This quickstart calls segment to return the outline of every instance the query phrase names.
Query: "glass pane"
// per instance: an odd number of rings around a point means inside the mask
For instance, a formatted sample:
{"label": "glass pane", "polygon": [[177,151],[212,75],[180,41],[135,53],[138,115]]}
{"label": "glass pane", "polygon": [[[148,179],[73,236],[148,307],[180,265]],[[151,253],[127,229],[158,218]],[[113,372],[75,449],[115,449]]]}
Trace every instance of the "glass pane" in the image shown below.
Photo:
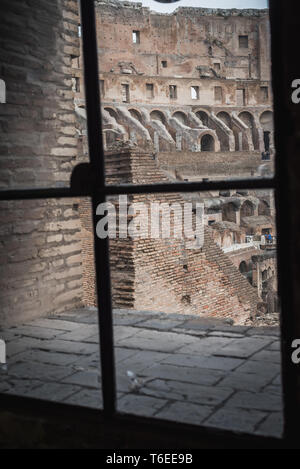
{"label": "glass pane", "polygon": [[0,189],[52,187],[68,187],[73,167],[80,161],[87,160],[84,99],[82,79],[82,58],[80,54],[80,42],[78,30],[79,16],[77,2],[66,2],[63,8],[56,2],[44,2],[34,4],[34,16],[31,8],[26,8],[23,2],[13,2],[5,4],[4,10],[1,14],[0,43],[1,69],[0,116],[1,145],[0,150]]}
{"label": "glass pane", "polygon": [[1,262],[0,272],[1,290],[0,335],[1,343],[7,350],[0,360],[0,392],[77,405],[98,408],[102,406],[99,346],[98,318],[96,310],[91,214],[90,200],[78,199],[50,199],[30,201],[0,202],[1,232],[0,252]]}
{"label": "glass pane", "polygon": [[243,190],[219,193],[167,194],[112,197],[106,207],[99,207],[98,213],[107,213],[104,219],[99,219],[97,236],[110,236],[112,295],[114,311],[114,329],[117,370],[118,408],[120,412],[154,417],[242,432],[278,436],[282,434],[282,410],[280,364],[279,300],[277,291],[276,230],[273,192],[268,190],[252,191]]}
{"label": "glass pane", "polygon": [[[273,103],[271,77],[269,16],[267,9],[233,10],[212,10],[214,2],[209,5],[210,9],[190,7],[182,9],[180,3],[168,5],[152,2],[151,10],[143,8],[146,4],[120,4],[117,9],[109,2],[96,5],[102,109],[104,146],[109,158],[111,152],[133,152],[140,169],[140,178],[134,178],[126,164],[118,181],[112,181],[110,172],[107,168],[107,182],[132,183],[179,181],[191,181],[270,177],[274,175],[274,154]],[[164,174],[154,180],[148,172],[156,170]],[[264,9],[267,2],[262,1],[259,6]]]}

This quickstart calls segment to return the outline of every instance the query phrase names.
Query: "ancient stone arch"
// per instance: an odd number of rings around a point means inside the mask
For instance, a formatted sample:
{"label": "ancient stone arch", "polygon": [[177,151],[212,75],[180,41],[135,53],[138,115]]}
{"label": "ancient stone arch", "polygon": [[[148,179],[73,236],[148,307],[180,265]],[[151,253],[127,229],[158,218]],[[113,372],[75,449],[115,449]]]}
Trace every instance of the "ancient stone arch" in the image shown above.
{"label": "ancient stone arch", "polygon": [[240,265],[239,266],[239,270],[242,274],[248,272],[248,267],[246,261],[241,261]]}
{"label": "ancient stone arch", "polygon": [[141,113],[137,110],[133,108],[132,108],[128,110],[132,117],[139,121],[141,124],[142,122],[142,117]]}
{"label": "ancient stone arch", "polygon": [[248,200],[246,200],[242,205],[240,210],[240,214],[241,218],[252,216],[254,215],[254,212],[255,208],[253,203]]}
{"label": "ancient stone arch", "polygon": [[214,152],[215,150],[215,141],[214,137],[210,134],[207,133],[202,136],[200,140],[200,147],[201,151],[210,151]]}
{"label": "ancient stone arch", "polygon": [[166,120],[166,118],[163,112],[159,110],[153,110],[150,112],[150,116],[151,120],[157,120],[165,124]]}
{"label": "ancient stone arch", "polygon": [[180,111],[177,111],[173,113],[172,117],[175,118],[181,123],[185,125],[187,125],[187,116],[184,112]]}
{"label": "ancient stone arch", "polygon": [[258,207],[258,215],[270,216],[271,214],[270,206],[269,205],[267,201],[261,200],[260,201]]}
{"label": "ancient stone arch", "polygon": [[209,127],[209,116],[207,112],[202,110],[199,110],[195,112],[196,115],[201,121],[204,126]]}
{"label": "ancient stone arch", "polygon": [[220,111],[217,115],[217,117],[225,123],[228,128],[232,129],[232,122],[231,117],[228,113],[224,111]]}
{"label": "ancient stone arch", "polygon": [[236,209],[235,205],[231,202],[227,203],[222,206],[222,221],[229,221],[235,223],[236,223]]}
{"label": "ancient stone arch", "polygon": [[104,110],[108,112],[110,116],[114,118],[117,122],[118,118],[118,114],[116,110],[110,107],[105,107]]}
{"label": "ancient stone arch", "polygon": [[259,147],[259,143],[257,130],[255,125],[255,121],[254,117],[251,112],[247,111],[242,111],[238,116],[240,120],[244,122],[250,130],[251,132],[254,149],[258,149]]}

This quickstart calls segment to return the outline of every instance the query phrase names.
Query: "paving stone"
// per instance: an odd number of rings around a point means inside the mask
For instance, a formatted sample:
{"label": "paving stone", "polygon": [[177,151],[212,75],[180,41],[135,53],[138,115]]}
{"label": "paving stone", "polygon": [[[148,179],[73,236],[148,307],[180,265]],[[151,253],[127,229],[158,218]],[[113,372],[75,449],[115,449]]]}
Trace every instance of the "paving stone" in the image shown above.
{"label": "paving stone", "polygon": [[233,392],[233,389],[210,386],[206,386],[189,383],[184,383],[180,381],[156,379],[146,383],[143,389],[151,390],[154,395],[157,390],[162,398],[164,392],[166,399],[171,398],[167,396],[172,396],[171,399],[181,400],[208,405],[218,405],[230,397]]}
{"label": "paving stone", "polygon": [[282,380],[281,373],[279,373],[274,379],[272,382],[273,385],[280,385],[282,384]]}
{"label": "paving stone", "polygon": [[152,397],[145,396],[134,394],[128,394],[118,400],[117,405],[117,409],[119,412],[126,413],[143,416],[152,416],[168,402],[163,399],[159,399]]}
{"label": "paving stone", "polygon": [[73,384],[88,388],[93,388],[100,389],[101,387],[101,379],[100,375],[101,374],[96,371],[78,371],[64,379],[63,380],[64,383]]}
{"label": "paving stone", "polygon": [[73,394],[69,397],[64,399],[64,403],[69,404],[85,407],[96,408],[94,409],[99,409],[103,408],[103,402],[102,393],[100,389],[100,388],[96,391],[92,389],[84,389],[74,394]]}
{"label": "paving stone", "polygon": [[206,318],[198,318],[196,319],[187,320],[181,327],[183,328],[192,329],[208,330],[212,330],[216,325],[216,321],[212,319]]}
{"label": "paving stone", "polygon": [[47,364],[60,365],[67,366],[73,363],[75,363],[78,358],[78,356],[74,354],[68,353],[58,353],[51,351],[29,350],[12,358],[12,360],[8,363],[15,363],[21,360],[26,363],[32,362],[49,363]]}
{"label": "paving stone", "polygon": [[179,422],[198,425],[202,424],[205,418],[207,418],[212,412],[213,408],[203,405],[196,405],[191,403],[179,402],[174,402],[167,407],[156,413],[155,417],[162,419]]}
{"label": "paving stone", "polygon": [[272,363],[268,362],[268,363],[252,360],[246,360],[242,365],[238,367],[238,371],[240,372],[247,373],[252,373],[256,375],[261,374],[259,375],[268,376],[270,380],[280,373],[281,368],[279,364],[275,363]]}
{"label": "paving stone", "polygon": [[241,358],[247,358],[267,346],[270,342],[268,339],[251,337],[247,337],[242,339],[237,339],[219,349],[217,353],[212,354],[216,355]]}
{"label": "paving stone", "polygon": [[184,345],[191,343],[196,339],[190,336],[187,336],[183,334],[176,334],[171,332],[167,332],[151,330],[138,330],[138,332],[133,336],[129,338],[123,339],[117,342],[117,346],[126,346],[132,348],[137,348],[143,350],[151,350],[165,352],[172,352],[178,349]]}
{"label": "paving stone", "polygon": [[[204,330],[190,329],[184,329],[184,334],[187,335],[192,335],[198,337],[206,337],[209,331]],[[181,328],[177,327],[170,330],[173,332],[179,333],[183,333],[183,331]]]}
{"label": "paving stone", "polygon": [[270,394],[266,392],[254,393],[241,391],[238,392],[229,399],[226,404],[227,407],[231,407],[247,409],[253,409],[265,411],[282,411],[282,401],[281,396],[274,394]]}
{"label": "paving stone", "polygon": [[282,437],[283,431],[283,415],[281,412],[277,412],[269,415],[268,416],[259,426],[255,433],[261,435],[277,437],[279,438]]}
{"label": "paving stone", "polygon": [[117,371],[121,373],[121,372],[125,373],[129,370],[137,374],[143,374],[144,370],[154,365],[154,364],[158,364],[165,360],[169,355],[169,354],[161,352],[151,351],[139,351],[132,349],[126,349],[130,352],[134,351],[133,355],[132,355],[118,363],[117,367]]}
{"label": "paving stone", "polygon": [[179,353],[171,354],[163,360],[163,363],[174,364],[172,365],[183,366],[196,367],[215,370],[226,371],[232,370],[236,368],[245,362],[245,360],[234,358],[221,357],[217,357],[209,356],[205,357],[198,355],[185,354]]}
{"label": "paving stone", "polygon": [[237,432],[245,432],[250,433],[254,432],[257,424],[265,418],[267,414],[263,412],[254,410],[234,409],[228,408],[226,406],[216,411],[209,419],[205,421],[205,426],[209,426],[220,429],[229,430]]}
{"label": "paving stone", "polygon": [[156,378],[160,378],[170,380],[178,380],[179,376],[181,382],[187,382],[200,384],[207,385],[213,385],[217,383],[220,379],[224,377],[224,373],[214,370],[207,370],[196,367],[179,367],[174,365],[162,364],[158,364],[144,370],[143,375],[149,377]]}
{"label": "paving stone", "polygon": [[134,349],[129,349],[117,347],[114,348],[115,359],[116,363],[120,363],[126,359],[134,355],[136,355],[136,350]]}
{"label": "paving stone", "polygon": [[200,354],[203,356],[209,356],[216,353],[221,350],[227,345],[229,345],[235,340],[231,338],[217,337],[207,337],[203,338],[196,340],[191,344],[184,346],[180,349],[180,353],[195,354]]}
{"label": "paving stone", "polygon": [[[116,364],[117,394],[126,412],[135,413],[191,423],[196,423],[235,431],[254,432],[276,436],[280,433],[281,387],[278,331],[244,326],[230,326],[222,320],[217,321],[213,318],[196,318],[190,315],[160,313],[156,311],[137,311],[121,309],[114,313],[115,352]],[[98,408],[102,407],[98,330],[96,309],[85,308],[42,319],[31,321],[19,327],[0,331],[0,337],[7,337],[8,370],[0,369],[0,392],[60,401],[76,405]],[[136,373],[139,387],[134,389],[127,374],[129,370]]]}
{"label": "paving stone", "polygon": [[260,327],[252,328],[247,331],[247,335],[267,336],[280,336],[280,331],[279,327],[273,327],[269,326],[271,327]]}
{"label": "paving stone", "polygon": [[113,330],[114,338],[115,345],[118,345],[123,339],[127,339],[132,337],[136,335],[140,330],[137,328],[129,326],[114,326]]}
{"label": "paving stone", "polygon": [[16,334],[20,336],[29,337],[33,337],[39,339],[52,339],[63,334],[63,331],[59,331],[59,330],[41,327],[32,326],[28,325],[22,325],[24,326],[17,327],[12,329],[12,331]]}
{"label": "paving stone", "polygon": [[145,316],[125,315],[114,315],[113,318],[113,322],[114,326],[119,325],[127,325],[127,326],[139,324],[145,321],[146,319],[146,317]]}
{"label": "paving stone", "polygon": [[8,380],[9,388],[5,391],[3,390],[5,393],[13,395],[24,396],[29,390],[34,389],[44,383],[38,380],[28,380],[13,378]]}
{"label": "paving stone", "polygon": [[164,320],[157,318],[159,319],[151,319],[144,321],[136,326],[138,327],[142,327],[159,330],[171,330],[172,328],[179,327],[182,322],[182,321],[177,320],[173,319],[174,320],[162,319]]}
{"label": "paving stone", "polygon": [[41,341],[39,348],[42,350],[50,350],[56,352],[61,352],[79,354],[91,354],[100,350],[98,344],[90,344],[83,342],[54,339],[55,340]]}
{"label": "paving stone", "polygon": [[27,379],[29,380],[34,379],[49,381],[58,381],[72,373],[72,369],[70,367],[60,366],[42,363],[28,363],[24,362],[15,364],[8,368],[8,375],[13,377]]}
{"label": "paving stone", "polygon": [[9,329],[5,330],[1,330],[0,333],[0,339],[4,340],[7,343],[11,341],[14,341],[20,337],[20,336],[13,332],[13,329]]}
{"label": "paving stone", "polygon": [[245,335],[233,332],[229,332],[213,331],[209,331],[208,334],[209,337],[219,337],[236,338],[243,338],[244,336]]}
{"label": "paving stone", "polygon": [[276,340],[278,341],[275,341],[267,347],[268,350],[272,350],[280,352],[281,348],[281,346],[280,341]]}
{"label": "paving stone", "polygon": [[24,395],[35,398],[49,401],[60,402],[62,401],[76,392],[81,389],[79,387],[61,383],[48,383],[37,387],[33,389],[28,390]]}
{"label": "paving stone", "polygon": [[218,382],[218,386],[222,387],[223,386],[232,388],[236,390],[246,390],[256,392],[260,391],[266,386],[270,383],[270,378],[267,374],[244,373],[237,371],[233,371],[235,372],[228,373],[225,378]]}
{"label": "paving stone", "polygon": [[83,325],[78,329],[76,329],[70,332],[66,332],[61,335],[60,334],[60,339],[65,340],[84,342],[88,342],[88,338],[96,334],[97,334],[98,340],[99,343],[98,329],[97,325],[85,325],[87,324]]}
{"label": "paving stone", "polygon": [[6,352],[8,360],[8,364],[9,363],[9,359],[17,354],[21,354],[28,350],[38,348],[42,345],[44,341],[34,338],[22,337],[17,339],[6,344]]}
{"label": "paving stone", "polygon": [[262,363],[275,363],[280,364],[281,362],[281,356],[279,352],[274,350],[262,350],[258,352],[251,356],[251,360],[255,361],[259,361]]}
{"label": "paving stone", "polygon": [[243,363],[243,359],[224,357],[217,357],[211,356],[205,358],[203,357],[199,363],[200,368],[204,368],[208,369],[226,371],[230,371],[235,369]]}
{"label": "paving stone", "polygon": [[45,318],[41,319],[37,319],[31,322],[30,323],[31,326],[42,327],[52,329],[68,331],[73,331],[71,330],[77,329],[81,327],[81,324],[77,323],[73,321],[67,321],[59,319],[52,319]]}
{"label": "paving stone", "polygon": [[282,396],[282,385],[271,385],[273,384],[266,386],[263,390],[268,393],[272,394],[276,394],[280,396]]}
{"label": "paving stone", "polygon": [[233,326],[221,324],[222,325],[215,325],[212,330],[215,331],[223,332],[227,333],[232,333],[245,334],[251,329],[250,326]]}

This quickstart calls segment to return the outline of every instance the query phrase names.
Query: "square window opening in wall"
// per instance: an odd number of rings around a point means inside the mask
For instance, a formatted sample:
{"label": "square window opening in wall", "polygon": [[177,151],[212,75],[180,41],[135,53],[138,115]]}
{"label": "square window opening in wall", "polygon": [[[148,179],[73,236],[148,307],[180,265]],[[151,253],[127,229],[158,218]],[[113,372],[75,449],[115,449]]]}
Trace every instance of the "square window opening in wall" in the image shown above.
{"label": "square window opening in wall", "polygon": [[129,88],[129,84],[122,84],[122,102],[129,103],[130,101],[130,95]]}
{"label": "square window opening in wall", "polygon": [[239,38],[239,48],[242,49],[248,49],[249,46],[248,41],[249,43],[248,39],[248,36],[246,35],[240,35]]}
{"label": "square window opening in wall", "polygon": [[147,83],[146,86],[146,96],[149,100],[150,99],[154,97],[154,85],[152,84]]}
{"label": "square window opening in wall", "polygon": [[263,102],[267,102],[269,98],[269,91],[268,86],[262,86],[260,89],[260,97]]}
{"label": "square window opening in wall", "polygon": [[162,68],[167,68],[168,64],[166,60],[162,60],[161,63]]}
{"label": "square window opening in wall", "polygon": [[245,106],[246,104],[246,91],[243,87],[243,89],[237,89],[236,92],[236,102],[237,106]]}
{"label": "square window opening in wall", "polygon": [[132,40],[133,44],[140,44],[140,31],[136,30],[133,30],[132,33]]}
{"label": "square window opening in wall", "polygon": [[199,98],[199,86],[192,86],[191,89],[191,99],[194,100],[198,100]]}
{"label": "square window opening in wall", "polygon": [[214,63],[213,66],[216,71],[220,71],[221,67],[221,64],[219,63]]}
{"label": "square window opening in wall", "polygon": [[175,85],[169,85],[169,93],[170,99],[177,99],[177,86]]}
{"label": "square window opening in wall", "polygon": [[222,104],[223,100],[223,92],[222,87],[218,86],[217,86],[215,87],[214,88],[214,95],[215,103]]}
{"label": "square window opening in wall", "polygon": [[80,78],[78,77],[73,77],[72,80],[72,91],[76,93],[79,93],[80,91]]}

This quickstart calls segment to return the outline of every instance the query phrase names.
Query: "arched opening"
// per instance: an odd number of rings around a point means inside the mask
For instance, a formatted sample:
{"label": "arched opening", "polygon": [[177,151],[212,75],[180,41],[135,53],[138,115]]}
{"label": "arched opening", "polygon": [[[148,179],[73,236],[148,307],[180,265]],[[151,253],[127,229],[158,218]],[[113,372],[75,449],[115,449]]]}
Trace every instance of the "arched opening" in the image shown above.
{"label": "arched opening", "polygon": [[104,110],[108,112],[110,116],[116,120],[116,121],[118,120],[118,116],[117,112],[113,109],[108,107],[105,107]]}
{"label": "arched opening", "polygon": [[187,118],[185,114],[182,112],[178,111],[174,113],[173,116],[175,118],[181,123],[185,125],[187,125]]}
{"label": "arched opening", "polygon": [[254,149],[258,149],[259,148],[258,141],[258,135],[255,126],[254,118],[251,113],[244,111],[239,114],[240,121],[241,119],[247,126],[250,130],[251,132]]}
{"label": "arched opening", "polygon": [[241,218],[252,216],[254,215],[254,206],[250,201],[246,201],[242,204],[240,214]]}
{"label": "arched opening", "polygon": [[141,115],[137,110],[133,109],[129,109],[129,113],[130,113],[132,117],[139,121],[141,123],[142,123],[142,119]]}
{"label": "arched opening", "polygon": [[270,209],[269,204],[265,201],[260,201],[258,207],[258,215],[266,216],[270,216]]}
{"label": "arched opening", "polygon": [[0,103],[2,104],[6,103],[6,85],[4,80],[0,79]]}
{"label": "arched opening", "polygon": [[262,272],[262,280],[263,282],[267,280],[268,278],[268,273],[267,269],[263,271]]}
{"label": "arched opening", "polygon": [[214,138],[209,134],[205,134],[201,139],[201,151],[215,151],[215,145]]}
{"label": "arched opening", "polygon": [[236,212],[234,204],[230,202],[231,203],[224,204],[222,208],[222,221],[229,221],[235,223],[236,223]]}
{"label": "arched opening", "polygon": [[152,121],[159,121],[163,123],[163,124],[165,123],[165,119],[164,115],[161,111],[155,110],[150,113],[150,117]]}
{"label": "arched opening", "polygon": [[239,114],[239,118],[250,128],[252,129],[254,126],[254,119],[252,115],[248,112],[244,111]]}
{"label": "arched opening", "polygon": [[201,121],[204,126],[208,127],[209,119],[208,114],[206,112],[202,111],[198,111],[197,110],[196,115]]}
{"label": "arched opening", "polygon": [[242,261],[239,266],[239,271],[243,274],[248,272],[248,270],[247,265],[245,261]]}
{"label": "arched opening", "polygon": [[226,112],[222,111],[218,113],[217,116],[220,120],[222,120],[229,129],[232,129],[232,124],[230,115]]}
{"label": "arched opening", "polygon": [[273,113],[270,111],[266,111],[262,113],[260,117],[260,123],[264,131],[272,132],[273,130]]}

